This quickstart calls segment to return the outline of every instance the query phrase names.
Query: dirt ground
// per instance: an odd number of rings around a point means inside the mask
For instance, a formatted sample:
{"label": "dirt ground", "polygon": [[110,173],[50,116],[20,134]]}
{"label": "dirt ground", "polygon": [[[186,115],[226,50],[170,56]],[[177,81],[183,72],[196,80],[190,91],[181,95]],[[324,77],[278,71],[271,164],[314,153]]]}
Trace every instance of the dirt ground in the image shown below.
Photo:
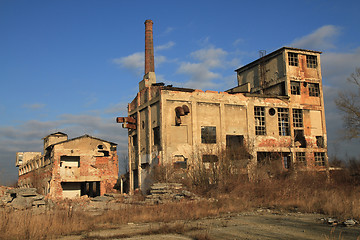
{"label": "dirt ground", "polygon": [[[58,239],[65,240],[104,239],[127,239],[131,240],[136,239],[149,240],[162,239],[166,240],[175,239],[183,240],[188,239],[196,239],[203,240],[208,239],[212,240],[221,239],[247,239],[251,240],[260,239],[340,239],[349,239],[360,240],[360,227],[358,224],[351,227],[347,227],[340,225],[333,227],[321,221],[325,216],[318,214],[288,213],[278,212],[265,209],[252,212],[233,214],[229,213],[220,217],[186,221],[178,221],[166,223],[146,223],[136,224],[132,223],[125,225],[111,226],[111,229],[96,230],[78,235],[65,236]],[[107,229],[110,226],[102,226]]]}

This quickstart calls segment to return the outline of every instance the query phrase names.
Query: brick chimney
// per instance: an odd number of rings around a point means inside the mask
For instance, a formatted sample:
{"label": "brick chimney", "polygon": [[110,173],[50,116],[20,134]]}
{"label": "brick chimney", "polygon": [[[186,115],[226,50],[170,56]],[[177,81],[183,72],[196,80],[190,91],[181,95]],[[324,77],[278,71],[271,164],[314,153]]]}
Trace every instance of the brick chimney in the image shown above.
{"label": "brick chimney", "polygon": [[145,23],[145,74],[149,73],[150,72],[155,72],[154,69],[154,57],[153,38],[153,24],[152,20],[146,20]]}
{"label": "brick chimney", "polygon": [[139,82],[139,91],[151,86],[152,84],[156,83],[156,79],[154,67],[154,58],[153,37],[153,27],[152,29],[153,24],[152,20],[146,20],[145,23],[145,74],[142,81]]}

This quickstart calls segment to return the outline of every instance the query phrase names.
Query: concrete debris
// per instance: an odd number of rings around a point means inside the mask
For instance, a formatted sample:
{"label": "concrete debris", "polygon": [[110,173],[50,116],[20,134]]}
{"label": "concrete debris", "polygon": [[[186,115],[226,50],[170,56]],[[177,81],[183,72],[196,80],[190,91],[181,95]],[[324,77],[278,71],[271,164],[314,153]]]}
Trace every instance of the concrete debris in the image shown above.
{"label": "concrete debris", "polygon": [[165,202],[178,201],[183,200],[181,199],[199,200],[200,198],[194,194],[186,190],[183,190],[183,188],[182,184],[178,183],[156,183],[152,185],[150,190],[150,194],[146,196],[145,201],[147,203],[156,204],[160,204]]}
{"label": "concrete debris", "polygon": [[98,196],[91,199],[91,201],[104,202],[108,202],[114,199],[114,197],[112,196],[106,195],[108,196],[103,195],[105,196]]}
{"label": "concrete debris", "polygon": [[46,203],[43,196],[37,193],[35,188],[17,188],[13,189],[8,189],[0,199],[0,205],[4,207],[9,207],[20,210],[28,209],[33,208],[45,207]]}
{"label": "concrete debris", "polygon": [[356,220],[352,219],[347,219],[347,220],[342,222],[337,220],[336,218],[332,218],[328,217],[330,218],[321,218],[320,221],[329,225],[332,226],[342,225],[348,227],[355,226],[353,225],[359,224]]}
{"label": "concrete debris", "polygon": [[358,222],[352,219],[349,219],[344,222],[342,223],[346,226],[353,226],[357,224],[358,224]]}

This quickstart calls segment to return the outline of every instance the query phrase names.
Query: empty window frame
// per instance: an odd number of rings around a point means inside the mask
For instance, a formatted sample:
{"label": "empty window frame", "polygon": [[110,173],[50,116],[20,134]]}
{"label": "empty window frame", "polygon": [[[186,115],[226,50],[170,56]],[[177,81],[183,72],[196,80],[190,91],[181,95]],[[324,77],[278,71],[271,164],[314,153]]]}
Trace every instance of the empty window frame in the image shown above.
{"label": "empty window frame", "polygon": [[298,66],[298,55],[299,54],[290,52],[288,53],[288,57],[289,65],[292,66]]}
{"label": "empty window frame", "polygon": [[304,166],[308,165],[307,164],[306,159],[306,153],[304,152],[296,152],[296,161],[297,165]]}
{"label": "empty window frame", "polygon": [[160,127],[158,126],[156,127],[154,127],[153,130],[153,145],[158,145],[159,147],[160,143]]}
{"label": "empty window frame", "polygon": [[291,110],[293,111],[293,126],[296,128],[302,128],[303,126],[303,114],[302,109],[295,109]]}
{"label": "empty window frame", "polygon": [[266,108],[262,107],[255,106],[254,108],[255,126],[255,134],[258,135],[266,135],[265,115],[265,109]]}
{"label": "empty window frame", "polygon": [[292,81],[291,82],[291,94],[294,95],[300,95],[300,82]]}
{"label": "empty window frame", "polygon": [[80,156],[61,156],[60,159],[60,167],[69,168],[76,167],[80,167]]}
{"label": "empty window frame", "polygon": [[317,83],[310,83],[308,84],[309,88],[309,96],[319,97],[318,96],[320,95],[319,84]]}
{"label": "empty window frame", "polygon": [[216,143],[216,127],[212,126],[202,126],[201,129],[201,142],[207,144],[209,144]]}
{"label": "empty window frame", "polygon": [[323,152],[314,152],[315,166],[325,166],[325,153]]}
{"label": "empty window frame", "polygon": [[307,68],[317,68],[317,56],[311,55],[306,55],[306,58]]}
{"label": "empty window frame", "polygon": [[278,108],[278,119],[279,135],[282,136],[288,136],[290,135],[289,118],[289,109],[287,108]]}
{"label": "empty window frame", "polygon": [[212,155],[204,154],[206,155],[202,155],[202,161],[205,163],[213,163],[218,162],[218,156],[216,155]]}
{"label": "empty window frame", "polygon": [[317,147],[322,148],[326,147],[325,146],[324,137],[322,136],[316,136],[316,143]]}

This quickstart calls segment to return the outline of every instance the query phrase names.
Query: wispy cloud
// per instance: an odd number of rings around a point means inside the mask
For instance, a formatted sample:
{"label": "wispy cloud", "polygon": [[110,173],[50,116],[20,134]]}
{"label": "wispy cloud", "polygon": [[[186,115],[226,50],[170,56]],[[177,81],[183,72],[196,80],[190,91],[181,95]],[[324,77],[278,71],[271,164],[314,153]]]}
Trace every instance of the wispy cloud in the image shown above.
{"label": "wispy cloud", "polygon": [[296,39],[289,45],[291,46],[299,48],[311,49],[318,50],[324,50],[331,49],[335,48],[334,40],[335,40],[338,35],[339,37],[340,32],[340,28],[336,26],[332,25],[326,25],[317,29],[313,32],[305,36]]}
{"label": "wispy cloud", "polygon": [[167,42],[166,44],[160,45],[155,47],[155,51],[167,50],[168,49],[172,48],[175,44],[175,42],[171,41]]}
{"label": "wispy cloud", "polygon": [[36,110],[43,109],[46,105],[47,104],[39,103],[35,103],[31,104],[24,104],[23,107],[24,108],[31,110]]}

